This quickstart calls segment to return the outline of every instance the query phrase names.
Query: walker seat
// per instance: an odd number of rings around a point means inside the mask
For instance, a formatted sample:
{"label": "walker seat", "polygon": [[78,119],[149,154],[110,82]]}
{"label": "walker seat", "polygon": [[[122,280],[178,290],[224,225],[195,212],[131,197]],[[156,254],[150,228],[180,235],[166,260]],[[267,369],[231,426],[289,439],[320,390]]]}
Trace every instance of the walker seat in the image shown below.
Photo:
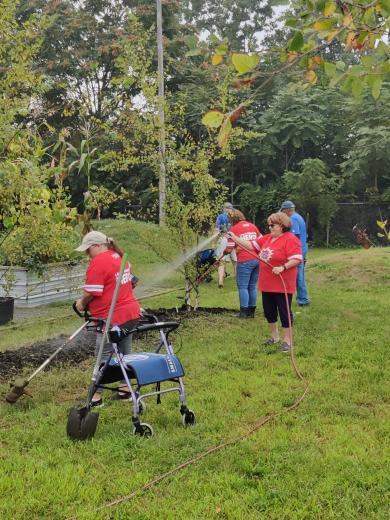
{"label": "walker seat", "polygon": [[[139,386],[141,386],[179,378],[184,376],[184,370],[177,356],[173,354],[159,354],[148,352],[139,352],[123,356],[129,378],[135,378]],[[112,357],[107,368],[104,371],[103,377],[100,383],[105,384],[121,380],[123,377],[119,363],[116,357]]]}

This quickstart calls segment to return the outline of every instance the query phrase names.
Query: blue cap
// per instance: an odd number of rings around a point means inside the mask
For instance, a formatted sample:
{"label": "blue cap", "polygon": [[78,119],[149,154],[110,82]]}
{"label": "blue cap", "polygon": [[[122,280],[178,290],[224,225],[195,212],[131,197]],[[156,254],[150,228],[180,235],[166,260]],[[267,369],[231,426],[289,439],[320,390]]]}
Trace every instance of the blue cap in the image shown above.
{"label": "blue cap", "polygon": [[285,209],[293,209],[295,208],[295,204],[291,201],[288,200],[283,202],[280,209],[282,210]]}

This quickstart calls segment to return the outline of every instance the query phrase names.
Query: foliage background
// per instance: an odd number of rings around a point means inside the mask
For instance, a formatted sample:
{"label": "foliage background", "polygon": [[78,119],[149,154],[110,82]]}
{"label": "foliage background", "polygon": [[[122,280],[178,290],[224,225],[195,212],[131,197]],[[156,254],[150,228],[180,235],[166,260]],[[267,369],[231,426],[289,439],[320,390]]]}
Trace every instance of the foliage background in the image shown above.
{"label": "foliage background", "polygon": [[[170,186],[176,188],[177,164],[183,177],[190,147],[194,162],[201,152],[208,155],[204,181],[211,175],[221,191],[263,229],[267,214],[276,210],[284,199],[293,198],[308,223],[311,242],[337,244],[354,241],[350,230],[356,222],[375,233],[375,220],[385,218],[390,208],[389,144],[390,94],[386,77],[381,75],[380,96],[373,96],[374,85],[364,79],[351,91],[328,79],[348,66],[366,78],[367,67],[374,67],[379,50],[366,47],[349,49],[342,38],[327,41],[327,35],[315,30],[322,46],[318,62],[303,60],[299,67],[281,68],[281,50],[290,49],[287,60],[296,58],[313,26],[305,28],[301,4],[292,4],[283,11],[285,26],[277,25],[271,4],[233,0],[198,2],[169,0],[163,5],[167,132],[167,167]],[[36,171],[35,185],[52,189],[80,214],[96,217],[125,214],[152,221],[157,218],[158,184],[158,142],[155,13],[153,2],[138,0],[87,0],[81,4],[66,0],[20,0],[16,3],[6,0],[1,4],[0,104],[0,156],[3,194],[9,170],[28,160]],[[202,116],[210,109],[232,114],[232,133],[219,150],[215,147],[216,131],[202,124]],[[238,73],[229,56],[243,65],[243,55],[257,56],[255,73]],[[210,206],[208,225],[212,222],[220,203],[210,194],[201,211]],[[338,20],[338,11],[324,4],[316,18]],[[0,233],[9,232],[4,220],[8,205],[0,201]],[[180,197],[191,209],[191,192],[181,183]],[[310,82],[302,84],[302,68],[308,68]],[[383,54],[388,47],[384,38],[379,49]],[[245,110],[233,111],[249,98]]]}

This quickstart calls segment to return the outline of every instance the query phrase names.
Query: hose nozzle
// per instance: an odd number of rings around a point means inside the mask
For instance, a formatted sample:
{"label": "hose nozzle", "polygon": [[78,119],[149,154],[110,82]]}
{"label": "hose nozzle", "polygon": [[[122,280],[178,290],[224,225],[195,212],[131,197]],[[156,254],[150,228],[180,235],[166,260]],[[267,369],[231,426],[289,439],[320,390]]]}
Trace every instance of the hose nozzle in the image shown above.
{"label": "hose nozzle", "polygon": [[221,224],[219,227],[219,234],[222,235],[226,233],[227,233],[228,229],[228,225],[226,224]]}

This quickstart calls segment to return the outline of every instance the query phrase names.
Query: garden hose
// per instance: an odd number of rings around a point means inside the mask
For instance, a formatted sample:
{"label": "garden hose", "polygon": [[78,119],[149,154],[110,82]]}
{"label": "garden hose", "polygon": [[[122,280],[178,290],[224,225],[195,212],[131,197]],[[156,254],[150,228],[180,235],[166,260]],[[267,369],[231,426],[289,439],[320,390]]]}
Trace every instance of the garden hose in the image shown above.
{"label": "garden hose", "polygon": [[[309,387],[308,382],[302,374],[296,362],[293,345],[292,326],[290,312],[288,312],[289,327],[291,344],[289,352],[291,362],[295,375],[302,383],[304,388],[302,394],[289,406],[278,412],[274,412],[257,420],[253,426],[245,433],[234,438],[227,440],[216,446],[210,448],[190,459],[176,466],[170,470],[160,475],[141,486],[129,494],[118,498],[104,504],[89,511],[93,513],[121,504],[134,498],[138,495],[152,488],[164,480],[189,466],[194,464],[214,453],[228,447],[239,443],[252,435],[272,420],[280,416],[297,408],[305,398]],[[254,251],[240,245],[244,249],[255,258],[273,267],[270,263],[259,257]],[[283,285],[287,308],[289,309],[288,295],[283,276],[279,273]],[[77,519],[78,515],[67,517],[67,520],[73,520]]]}

